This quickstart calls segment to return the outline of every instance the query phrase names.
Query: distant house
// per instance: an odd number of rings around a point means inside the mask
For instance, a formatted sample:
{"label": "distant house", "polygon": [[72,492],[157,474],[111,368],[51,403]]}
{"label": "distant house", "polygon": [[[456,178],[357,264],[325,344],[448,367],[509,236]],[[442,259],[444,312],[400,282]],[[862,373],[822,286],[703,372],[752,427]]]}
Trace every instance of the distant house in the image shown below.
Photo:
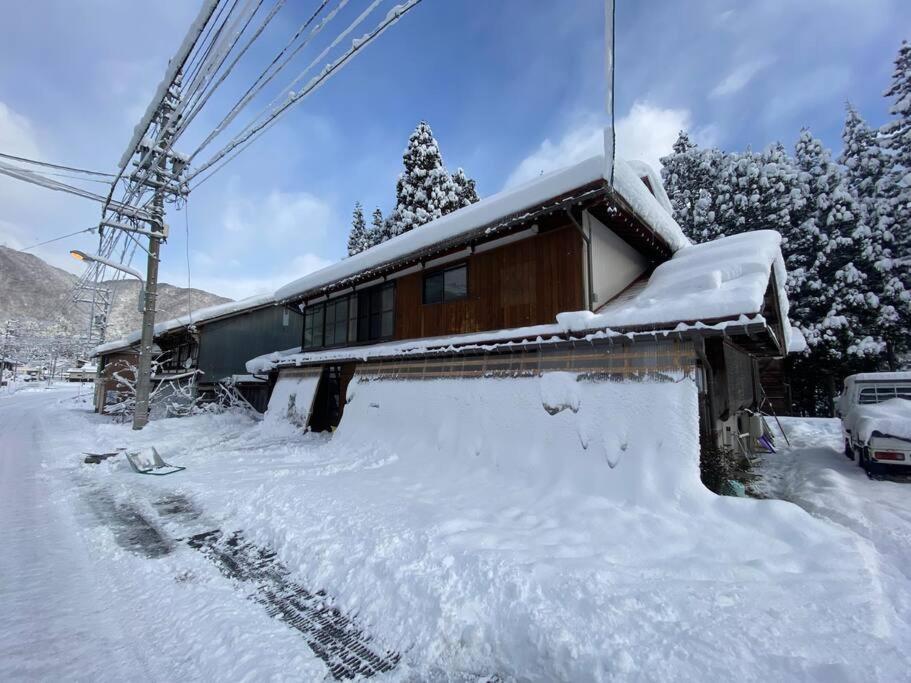
{"label": "distant house", "polygon": [[[152,380],[157,383],[193,379],[195,390],[204,394],[213,392],[217,383],[232,383],[254,407],[265,411],[267,396],[266,377],[253,377],[245,370],[245,361],[254,355],[277,348],[286,348],[299,343],[302,329],[302,316],[298,309],[278,306],[270,294],[196,310],[188,315],[156,324],[154,334],[156,370]],[[121,377],[132,383],[138,360],[140,331],[136,330],[120,339],[101,345],[94,350],[98,361],[98,374],[96,390],[96,411],[103,412],[105,406],[117,402],[127,388]]]}
{"label": "distant house", "polygon": [[531,376],[562,370],[581,376],[612,379],[665,378],[684,374],[697,379],[702,438],[731,446],[740,434],[739,413],[761,406],[757,361],[786,355],[790,331],[778,234],[764,231],[692,246],[670,215],[670,207],[658,176],[646,164],[616,161],[613,186],[607,181],[603,157],[595,157],[471,205],[284,286],[275,293],[276,302],[303,310],[303,328],[298,351],[281,353],[281,347],[246,364],[249,372],[269,374],[275,386],[268,409],[316,432],[340,425],[352,381]]}
{"label": "distant house", "polygon": [[8,382],[11,378],[16,368],[17,364],[13,359],[6,357],[0,357],[0,386],[6,386]]}
{"label": "distant house", "polygon": [[66,370],[65,379],[69,382],[91,382],[96,379],[97,371],[97,367],[94,363],[82,362]]}

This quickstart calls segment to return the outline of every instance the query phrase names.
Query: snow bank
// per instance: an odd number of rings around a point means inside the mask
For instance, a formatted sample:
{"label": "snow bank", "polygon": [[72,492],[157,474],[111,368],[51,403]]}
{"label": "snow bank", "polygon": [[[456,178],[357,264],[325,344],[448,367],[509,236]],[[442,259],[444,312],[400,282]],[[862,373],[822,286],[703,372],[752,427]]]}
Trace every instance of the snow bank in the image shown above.
{"label": "snow bank", "polygon": [[899,398],[894,398],[875,404],[853,406],[846,418],[846,423],[851,425],[852,430],[861,442],[868,443],[874,432],[887,436],[911,440],[911,400]]}
{"label": "snow bank", "polygon": [[[403,654],[389,680],[469,680],[590,681],[643,680],[902,680],[909,667],[901,643],[909,621],[884,629],[882,617],[904,606],[905,583],[889,597],[876,592],[869,579],[883,574],[874,557],[853,546],[845,526],[822,521],[785,502],[718,498],[698,485],[694,389],[692,382],[592,384],[558,372],[541,378],[352,383],[353,398],[335,435],[305,435],[227,414],[158,421],[135,433],[127,425],[95,424],[97,444],[92,448],[88,418],[59,437],[59,460],[138,503],[178,491],[201,513],[200,529],[243,530],[244,538],[275,551],[300,585],[322,591],[382,644]],[[224,680],[271,678],[292,670],[308,681],[322,676],[288,659],[308,648],[294,630],[245,599],[251,589],[222,578],[201,554],[181,551],[155,561],[100,555],[97,566],[105,573],[120,566],[131,583],[122,586],[163,657],[151,661],[171,679],[199,677],[199,670]],[[189,467],[174,477],[136,477],[116,462],[88,469],[73,458],[73,437],[88,450],[155,444],[168,461]],[[62,404],[47,403],[40,424],[57,426]],[[560,442],[537,443],[545,428],[559,434]],[[171,537],[186,537],[187,528],[174,526]]]}
{"label": "snow bank", "polygon": [[672,258],[657,267],[642,290],[630,298],[621,297],[595,312],[582,311],[558,314],[557,320],[563,330],[568,332],[642,325],[669,325],[678,321],[699,321],[737,317],[760,313],[773,269],[778,284],[782,318],[785,330],[785,345],[790,344],[791,330],[787,317],[788,302],[784,287],[786,274],[780,249],[781,237],[777,232],[764,230],[727,237],[677,250]]}
{"label": "snow bank", "polygon": [[347,406],[334,440],[335,448],[357,450],[365,444],[381,443],[384,449],[436,478],[454,476],[465,468],[508,476],[518,485],[607,497],[614,501],[663,504],[704,491],[699,479],[697,393],[695,383],[601,382],[578,380],[574,373],[554,372],[531,378],[442,379],[430,381],[356,381],[349,385]]}
{"label": "snow bank", "polygon": [[[274,296],[270,294],[260,294],[237,301],[233,301],[202,308],[191,312],[187,315],[156,323],[154,330],[154,337],[186,327],[203,323],[210,320],[242,312],[270,304],[275,302]],[[141,330],[135,330],[119,339],[100,345],[94,349],[94,356],[132,346],[141,340]]]}
{"label": "snow bank", "polygon": [[[592,157],[572,166],[545,174],[529,182],[491,196],[426,224],[418,230],[413,230],[294,281],[278,289],[275,293],[276,300],[283,301],[340,281],[358,274],[396,261],[410,254],[458,237],[489,224],[534,208],[547,201],[599,180],[605,180],[605,164],[603,155]],[[634,212],[676,251],[690,244],[680,227],[645,186],[637,173],[625,161],[617,159],[615,166],[614,182],[616,191],[627,202]]]}

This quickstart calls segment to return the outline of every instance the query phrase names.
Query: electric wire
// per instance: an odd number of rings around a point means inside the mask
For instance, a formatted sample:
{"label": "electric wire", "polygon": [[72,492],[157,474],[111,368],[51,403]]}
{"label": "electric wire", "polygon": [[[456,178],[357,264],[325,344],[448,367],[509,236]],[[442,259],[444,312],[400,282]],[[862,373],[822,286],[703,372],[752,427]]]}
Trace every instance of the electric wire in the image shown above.
{"label": "electric wire", "polygon": [[114,174],[100,172],[74,167],[68,166],[22,157],[0,152],[0,157],[12,160],[40,166],[90,175],[111,178],[115,177]]}
{"label": "electric wire", "polygon": [[[190,161],[215,138],[240,112],[287,64],[309,41],[316,34],[312,32],[273,72],[273,67],[279,62],[292,46],[328,4],[330,0],[322,0],[319,6],[297,30],[286,44],[254,81],[199,146],[190,155]],[[339,6],[324,19],[317,28],[321,29],[334,16],[336,12],[347,4],[348,0],[340,0]]]}
{"label": "electric wire", "polygon": [[91,226],[91,227],[80,230],[34,244],[19,250],[24,252],[55,242],[84,233],[97,231],[97,226]]}
{"label": "electric wire", "polygon": [[301,92],[289,96],[286,102],[273,112],[263,121],[237,136],[211,158],[188,175],[187,182],[215,164],[245,142],[256,137],[282,115],[320,86],[337,71],[350,61],[352,57],[378,37],[403,16],[419,4],[423,0],[411,0],[396,7],[371,31],[361,38],[353,42],[351,47],[310,81]]}

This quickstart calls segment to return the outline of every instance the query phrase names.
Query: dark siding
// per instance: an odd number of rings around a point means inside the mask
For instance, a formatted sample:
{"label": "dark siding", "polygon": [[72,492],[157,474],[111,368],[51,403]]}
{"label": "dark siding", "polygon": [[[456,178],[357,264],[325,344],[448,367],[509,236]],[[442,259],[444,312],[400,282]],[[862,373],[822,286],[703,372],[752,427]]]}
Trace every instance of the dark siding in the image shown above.
{"label": "dark siding", "polygon": [[289,310],[287,327],[283,325],[284,308],[280,306],[270,306],[265,308],[213,322],[200,326],[198,369],[204,373],[199,382],[203,384],[212,383],[234,374],[246,374],[245,362],[252,358],[266,353],[300,346],[302,334],[302,315]]}
{"label": "dark siding", "polygon": [[458,301],[430,304],[422,304],[423,273],[416,273],[396,279],[395,339],[408,339],[509,328],[554,322],[556,314],[563,311],[580,310],[583,306],[582,281],[582,243],[578,232],[569,225],[486,252],[468,256],[468,298]]}

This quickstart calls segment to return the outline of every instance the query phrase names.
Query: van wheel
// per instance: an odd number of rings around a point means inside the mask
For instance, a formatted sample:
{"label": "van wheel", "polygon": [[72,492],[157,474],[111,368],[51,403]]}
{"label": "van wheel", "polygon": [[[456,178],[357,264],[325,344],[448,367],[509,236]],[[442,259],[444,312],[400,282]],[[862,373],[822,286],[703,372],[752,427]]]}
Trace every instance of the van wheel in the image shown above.
{"label": "van wheel", "polygon": [[858,454],[858,465],[863,469],[865,473],[870,474],[870,464],[869,460],[867,456],[867,448],[862,448]]}

